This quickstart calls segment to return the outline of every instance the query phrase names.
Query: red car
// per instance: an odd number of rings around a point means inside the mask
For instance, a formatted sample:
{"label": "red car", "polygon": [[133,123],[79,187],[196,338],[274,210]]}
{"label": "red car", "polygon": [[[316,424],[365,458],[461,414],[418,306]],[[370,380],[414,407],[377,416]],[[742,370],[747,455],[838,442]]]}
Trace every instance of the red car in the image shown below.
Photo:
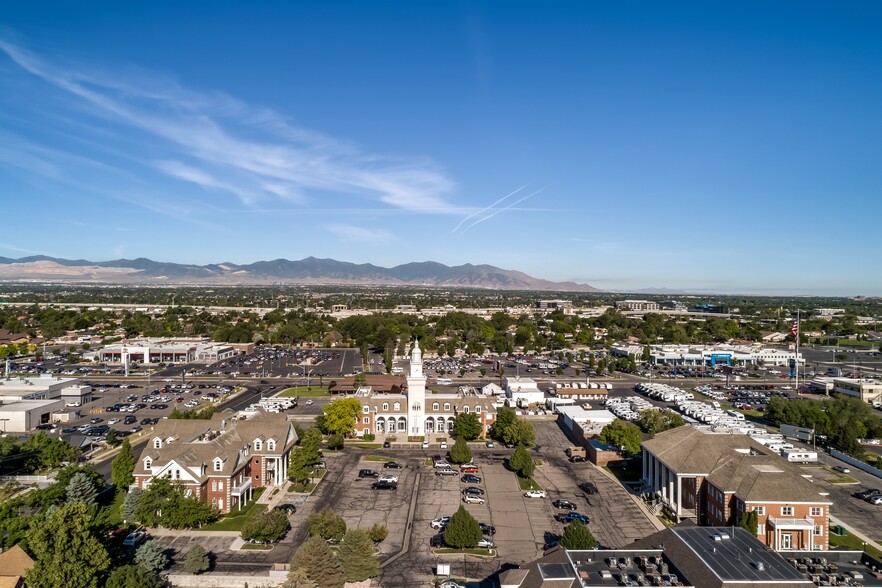
{"label": "red car", "polygon": [[460,473],[478,473],[479,471],[478,467],[470,464],[460,465]]}

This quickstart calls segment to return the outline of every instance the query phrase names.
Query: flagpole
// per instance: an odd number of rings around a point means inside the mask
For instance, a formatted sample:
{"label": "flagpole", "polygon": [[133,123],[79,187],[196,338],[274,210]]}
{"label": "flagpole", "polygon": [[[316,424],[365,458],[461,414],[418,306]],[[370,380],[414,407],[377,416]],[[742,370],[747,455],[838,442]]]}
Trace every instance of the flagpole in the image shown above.
{"label": "flagpole", "polygon": [[796,342],[795,364],[796,372],[795,384],[797,397],[798,397],[800,391],[799,384],[799,350],[800,328],[799,319],[800,321],[800,311],[798,308],[797,313],[796,332],[795,336]]}

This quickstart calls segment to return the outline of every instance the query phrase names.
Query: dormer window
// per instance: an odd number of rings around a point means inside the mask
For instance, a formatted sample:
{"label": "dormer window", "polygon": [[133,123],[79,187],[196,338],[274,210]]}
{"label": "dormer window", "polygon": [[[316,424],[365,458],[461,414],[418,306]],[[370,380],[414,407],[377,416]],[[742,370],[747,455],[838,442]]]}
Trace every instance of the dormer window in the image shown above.
{"label": "dormer window", "polygon": [[439,403],[435,402],[434,404],[433,402],[432,409],[435,411],[439,410]]}
{"label": "dormer window", "polygon": [[471,411],[469,411],[469,407],[468,405],[464,405],[463,407],[463,411],[466,415],[467,414]]}
{"label": "dormer window", "polygon": [[387,403],[383,403],[382,405],[382,409],[384,412],[389,410],[389,404]]}
{"label": "dormer window", "polygon": [[393,405],[393,410],[396,412],[400,411],[400,404],[399,402],[395,402]]}
{"label": "dormer window", "polygon": [[267,443],[267,450],[270,451],[274,451],[276,448],[276,444],[275,440],[270,439]]}
{"label": "dormer window", "polygon": [[480,413],[481,411],[481,405],[480,407],[479,405],[475,407],[475,413]]}
{"label": "dormer window", "polygon": [[363,405],[363,414],[368,414],[369,412],[369,406],[365,405],[364,407]]}
{"label": "dormer window", "polygon": [[449,412],[450,410],[450,403],[445,403],[444,406],[444,410],[445,412]]}
{"label": "dormer window", "polygon": [[156,449],[160,449],[162,446],[162,440],[159,438],[155,438],[154,440],[153,447]]}
{"label": "dormer window", "polygon": [[262,441],[259,439],[255,439],[253,446],[255,451],[260,451],[262,448]]}
{"label": "dormer window", "polygon": [[223,462],[220,458],[216,458],[214,461],[214,471],[221,471],[223,466]]}
{"label": "dormer window", "polygon": [[145,470],[147,470],[151,469],[152,465],[152,459],[148,457],[144,459],[144,466]]}

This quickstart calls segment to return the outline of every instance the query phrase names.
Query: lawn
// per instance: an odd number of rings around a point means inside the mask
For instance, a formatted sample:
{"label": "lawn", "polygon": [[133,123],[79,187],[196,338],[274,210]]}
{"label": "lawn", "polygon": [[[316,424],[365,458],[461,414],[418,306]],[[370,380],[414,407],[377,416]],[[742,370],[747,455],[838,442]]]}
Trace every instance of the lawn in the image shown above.
{"label": "lawn", "polygon": [[298,397],[302,396],[306,397],[311,396],[315,397],[324,396],[329,396],[329,394],[327,386],[312,386],[308,387],[304,386],[294,387],[286,389],[279,394],[280,397]]}
{"label": "lawn", "polygon": [[123,524],[121,510],[126,494],[125,492],[120,491],[115,493],[113,501],[108,505],[107,518],[107,522],[112,525],[118,526]]}
{"label": "lawn", "polygon": [[523,478],[516,475],[519,485],[521,490],[542,490],[542,487],[532,478]]}
{"label": "lawn", "polygon": [[258,550],[267,551],[272,550],[274,546],[273,545],[255,544],[247,543],[242,545],[241,549],[246,550]]}
{"label": "lawn", "polygon": [[869,545],[866,545],[859,537],[849,534],[843,536],[837,535],[831,532],[829,535],[829,543],[831,549],[837,548],[845,550],[854,550],[859,551],[863,550],[872,556],[878,558],[882,558],[882,552]]}
{"label": "lawn", "polygon": [[203,527],[198,530],[205,531],[240,531],[244,523],[252,518],[262,511],[266,509],[266,505],[261,504],[257,505],[257,500],[262,494],[265,488],[256,488],[253,493],[252,501],[246,504],[244,508],[240,511],[233,511],[217,522]]}
{"label": "lawn", "polygon": [[856,479],[846,475],[841,475],[836,478],[828,479],[826,481],[832,484],[856,484],[860,483]]}
{"label": "lawn", "polygon": [[603,467],[622,482],[638,482],[642,477],[642,460],[638,459],[633,459],[616,462],[612,462],[607,466]]}

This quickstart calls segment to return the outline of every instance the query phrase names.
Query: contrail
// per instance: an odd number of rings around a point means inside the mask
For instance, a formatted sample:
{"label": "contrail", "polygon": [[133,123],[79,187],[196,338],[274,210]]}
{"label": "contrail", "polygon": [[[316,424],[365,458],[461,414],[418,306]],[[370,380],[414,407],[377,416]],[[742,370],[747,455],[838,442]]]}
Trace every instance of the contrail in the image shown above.
{"label": "contrail", "polygon": [[495,216],[511,208],[533,196],[543,191],[546,187],[543,187],[503,208],[494,211],[490,214],[486,216],[476,220],[467,226],[462,232],[463,233],[474,226]]}
{"label": "contrail", "polygon": [[459,223],[452,231],[453,234],[467,221],[487,211],[492,209],[500,203],[519,192],[528,186],[530,184],[525,184],[509,194],[499,199],[492,204],[463,218]]}

